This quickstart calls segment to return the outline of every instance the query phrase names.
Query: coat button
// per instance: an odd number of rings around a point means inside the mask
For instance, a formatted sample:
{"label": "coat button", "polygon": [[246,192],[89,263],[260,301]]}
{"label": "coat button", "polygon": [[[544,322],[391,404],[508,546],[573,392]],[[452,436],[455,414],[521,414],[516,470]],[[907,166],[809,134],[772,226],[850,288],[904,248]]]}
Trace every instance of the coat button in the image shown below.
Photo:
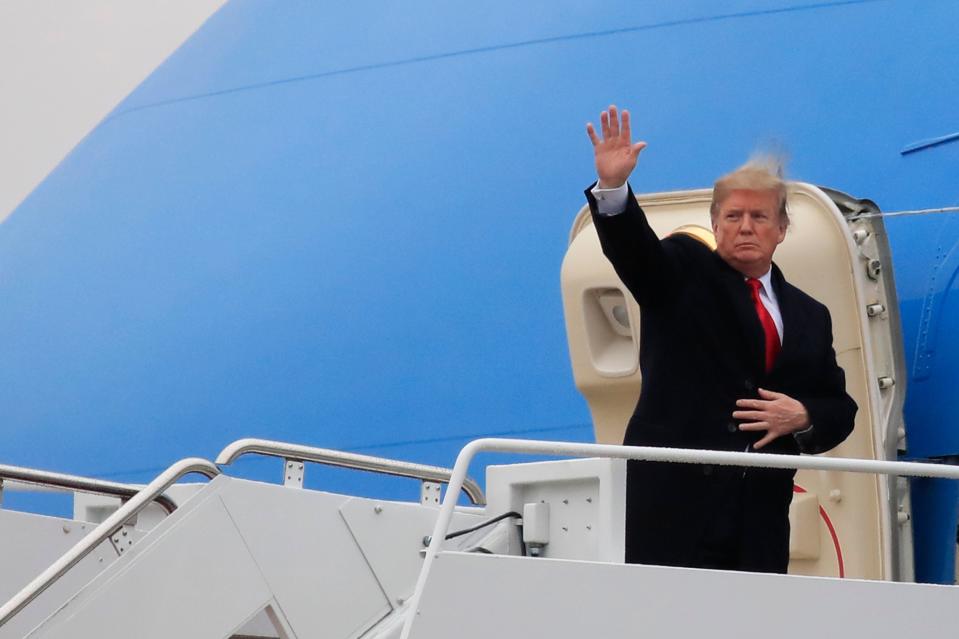
{"label": "coat button", "polygon": [[751,393],[755,391],[756,389],[755,385],[752,381],[747,379],[744,383],[744,387],[747,392]]}
{"label": "coat button", "polygon": [[730,433],[734,433],[740,430],[737,423],[732,421],[727,424],[727,428]]}
{"label": "coat button", "polygon": [[713,466],[709,465],[705,465],[702,467],[702,471],[704,476],[708,476],[712,475],[713,471]]}

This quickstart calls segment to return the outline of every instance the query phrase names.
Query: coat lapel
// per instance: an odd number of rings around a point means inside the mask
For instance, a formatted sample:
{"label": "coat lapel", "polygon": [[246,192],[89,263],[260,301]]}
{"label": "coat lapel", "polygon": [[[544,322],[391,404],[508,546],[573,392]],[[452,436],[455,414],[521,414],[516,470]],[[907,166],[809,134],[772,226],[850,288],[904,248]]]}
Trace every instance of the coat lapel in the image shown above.
{"label": "coat lapel", "polygon": [[803,321],[800,306],[797,302],[794,288],[788,284],[779,268],[773,263],[772,270],[772,281],[778,302],[783,324],[783,337],[782,348],[770,373],[774,373],[792,359],[797,350],[802,348],[803,338]]}

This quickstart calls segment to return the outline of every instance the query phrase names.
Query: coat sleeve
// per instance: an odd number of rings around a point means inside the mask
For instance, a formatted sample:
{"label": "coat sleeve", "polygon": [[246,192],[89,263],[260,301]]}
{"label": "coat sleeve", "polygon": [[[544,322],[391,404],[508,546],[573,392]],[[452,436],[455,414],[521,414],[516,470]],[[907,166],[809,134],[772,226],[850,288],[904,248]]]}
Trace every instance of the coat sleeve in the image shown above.
{"label": "coat sleeve", "polygon": [[591,191],[592,184],[585,192],[603,252],[620,278],[641,306],[659,303],[672,296],[682,280],[682,263],[677,254],[678,248],[661,242],[649,225],[644,212],[629,188],[626,211],[615,215],[602,215],[598,213],[597,203]]}
{"label": "coat sleeve", "polygon": [[827,308],[821,305],[821,311],[824,315],[825,331],[824,337],[826,341],[816,385],[810,396],[796,397],[806,407],[813,428],[805,432],[796,434],[795,437],[803,453],[818,454],[830,450],[840,444],[852,432],[858,407],[853,399],[846,391],[844,370],[837,364],[833,343],[831,319]]}

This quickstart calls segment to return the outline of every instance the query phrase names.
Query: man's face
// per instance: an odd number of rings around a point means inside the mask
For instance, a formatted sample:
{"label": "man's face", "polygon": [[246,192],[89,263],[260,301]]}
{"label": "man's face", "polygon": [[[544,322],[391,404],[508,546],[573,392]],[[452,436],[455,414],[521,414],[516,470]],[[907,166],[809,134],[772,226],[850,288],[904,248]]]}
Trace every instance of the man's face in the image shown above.
{"label": "man's face", "polygon": [[778,207],[778,197],[775,191],[732,190],[719,206],[719,212],[713,220],[713,230],[717,244],[717,252],[729,264],[748,277],[759,277],[769,270],[775,249],[785,238],[786,229],[781,223]]}

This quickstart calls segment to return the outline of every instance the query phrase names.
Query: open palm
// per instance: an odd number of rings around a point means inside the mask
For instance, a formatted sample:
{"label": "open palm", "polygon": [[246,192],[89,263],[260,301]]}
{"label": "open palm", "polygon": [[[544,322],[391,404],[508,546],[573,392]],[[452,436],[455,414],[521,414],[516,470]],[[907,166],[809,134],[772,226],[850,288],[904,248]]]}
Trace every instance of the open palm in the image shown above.
{"label": "open palm", "polygon": [[600,117],[602,137],[598,137],[591,122],[586,125],[587,133],[593,145],[595,162],[600,188],[616,188],[624,184],[636,165],[639,153],[647,146],[646,142],[631,143],[630,115],[627,110],[622,111],[622,123],[615,105],[611,105],[608,110],[602,112]]}

